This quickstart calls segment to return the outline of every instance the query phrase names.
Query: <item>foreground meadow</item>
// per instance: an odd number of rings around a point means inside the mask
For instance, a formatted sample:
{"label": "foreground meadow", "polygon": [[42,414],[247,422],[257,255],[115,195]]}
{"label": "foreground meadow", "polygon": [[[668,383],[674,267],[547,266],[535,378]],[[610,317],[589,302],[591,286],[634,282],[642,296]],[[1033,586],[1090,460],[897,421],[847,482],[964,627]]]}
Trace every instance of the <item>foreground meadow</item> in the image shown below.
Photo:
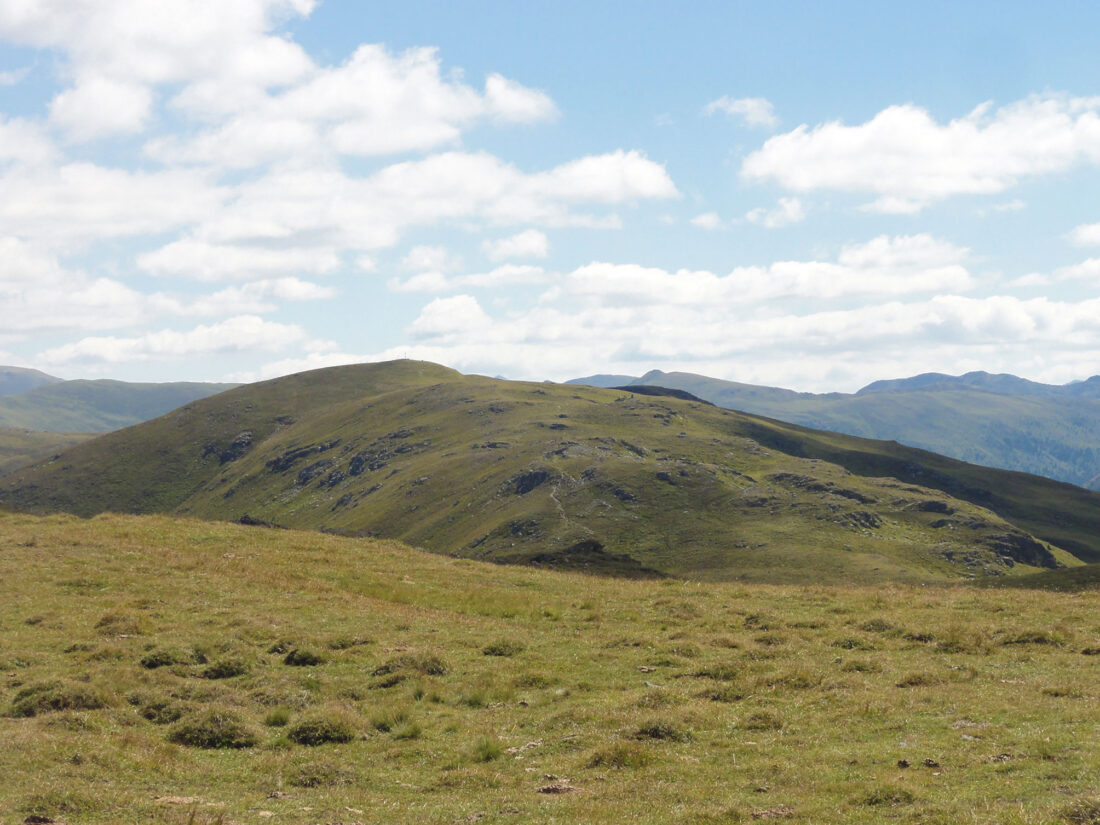
{"label": "foreground meadow", "polygon": [[5,514],[0,523],[0,823],[40,822],[293,823],[711,823],[773,820],[802,823],[1100,823],[1100,595],[931,587],[828,588],[599,579],[439,557],[390,543],[155,517],[42,518]]}

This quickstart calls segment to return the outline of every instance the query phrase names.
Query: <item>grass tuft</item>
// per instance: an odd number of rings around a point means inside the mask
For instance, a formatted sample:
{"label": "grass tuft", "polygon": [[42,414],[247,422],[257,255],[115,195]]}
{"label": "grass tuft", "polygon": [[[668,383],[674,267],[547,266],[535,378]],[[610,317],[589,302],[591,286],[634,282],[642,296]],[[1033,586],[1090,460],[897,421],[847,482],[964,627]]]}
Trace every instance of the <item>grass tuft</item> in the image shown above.
{"label": "grass tuft", "polygon": [[525,646],[519,642],[501,639],[489,644],[482,648],[482,653],[487,656],[510,657],[517,655],[525,650]]}
{"label": "grass tuft", "polygon": [[322,655],[311,650],[300,648],[295,648],[287,652],[283,660],[284,665],[301,667],[308,666],[315,666],[323,664],[325,660]]}
{"label": "grass tuft", "polygon": [[222,708],[206,708],[182,720],[170,730],[167,738],[171,742],[185,746],[206,749],[239,749],[254,747],[258,741],[258,735],[236,713]]}
{"label": "grass tuft", "polygon": [[30,717],[53,712],[75,710],[96,710],[106,706],[106,701],[102,694],[86,685],[70,682],[53,681],[31,685],[21,689],[15,694],[9,715],[16,717]]}
{"label": "grass tuft", "polygon": [[603,767],[621,769],[629,768],[634,769],[643,767],[652,761],[649,751],[639,744],[633,743],[618,743],[599,749],[592,753],[586,762],[586,766],[590,768]]}
{"label": "grass tuft", "polygon": [[356,737],[356,731],[354,725],[342,714],[327,713],[313,715],[297,723],[288,730],[287,737],[294,743],[305,746],[318,746],[331,743],[345,743],[353,741]]}

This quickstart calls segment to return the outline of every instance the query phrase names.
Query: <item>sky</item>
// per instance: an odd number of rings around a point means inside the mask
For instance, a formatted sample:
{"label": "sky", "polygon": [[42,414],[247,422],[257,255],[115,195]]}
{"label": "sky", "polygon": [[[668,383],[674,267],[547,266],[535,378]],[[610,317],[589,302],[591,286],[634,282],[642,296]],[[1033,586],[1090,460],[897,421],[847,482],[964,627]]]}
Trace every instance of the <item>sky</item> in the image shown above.
{"label": "sky", "polygon": [[254,381],[324,366],[410,357],[513,380],[561,380],[598,373],[640,375],[654,368],[807,391],[853,391],[872,381],[931,372],[1002,371],[1053,384],[1100,374],[1100,4],[1089,2],[581,2],[370,2],[339,0],[0,0],[0,363],[36,368],[67,379]]}

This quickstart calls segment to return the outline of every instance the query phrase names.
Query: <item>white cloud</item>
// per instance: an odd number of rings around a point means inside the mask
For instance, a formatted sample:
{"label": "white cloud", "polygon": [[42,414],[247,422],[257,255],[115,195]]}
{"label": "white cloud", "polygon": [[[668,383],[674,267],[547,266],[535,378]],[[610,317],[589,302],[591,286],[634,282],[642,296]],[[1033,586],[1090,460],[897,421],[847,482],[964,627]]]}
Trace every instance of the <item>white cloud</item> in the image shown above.
{"label": "white cloud", "polygon": [[745,98],[733,99],[726,95],[707,104],[703,110],[704,114],[711,115],[717,112],[741,118],[748,126],[755,126],[772,127],[778,124],[778,118],[774,115],[773,105],[767,100],[763,98]]}
{"label": "white cloud", "polygon": [[183,332],[167,329],[132,337],[87,337],[75,342],[41,352],[38,361],[49,366],[97,362],[116,363],[201,357],[236,352],[275,352],[296,344],[301,345],[309,340],[305,330],[298,325],[269,322],[251,314],[231,318],[216,324],[199,326]]}
{"label": "white cloud", "polygon": [[836,121],[811,128],[805,125],[767,140],[762,147],[745,158],[740,174],[749,181],[773,181],[792,191],[807,192],[822,189],[871,193],[879,197],[869,208],[880,212],[910,214],[935,201],[957,194],[997,194],[1015,185],[1021,178],[1063,171],[1081,163],[1100,164],[1100,98],[1072,98],[1064,96],[1035,96],[998,109],[984,103],[966,116],[940,125],[925,110],[910,104],[889,107],[864,124],[850,127]]}
{"label": "white cloud", "polygon": [[141,322],[152,316],[174,309],[175,303],[161,295],[146,296],[116,280],[90,277],[82,271],[66,268],[51,254],[14,237],[0,237],[0,316],[4,319],[3,326],[7,331],[31,332],[105,329],[122,327]]}
{"label": "white cloud", "polygon": [[486,240],[482,244],[482,250],[490,260],[496,261],[519,258],[545,258],[549,253],[549,240],[543,232],[533,229],[529,229],[514,235],[493,241]]}
{"label": "white cloud", "polygon": [[323,274],[335,270],[340,264],[339,256],[331,249],[290,248],[282,249],[206,243],[189,237],[170,243],[155,251],[138,256],[137,263],[140,268],[155,275],[185,277],[203,281],[236,280],[250,280],[259,276],[280,273],[298,273]]}
{"label": "white cloud", "polygon": [[[156,3],[135,3],[122,0],[74,3],[63,0],[46,0],[36,3],[8,3],[0,7],[0,37],[19,44],[61,51],[67,61],[65,75],[74,79],[74,84],[56,95],[51,108],[56,123],[78,140],[139,129],[150,114],[152,88],[164,84],[184,84],[180,98],[204,97],[203,103],[237,101],[258,95],[271,86],[291,82],[314,68],[302,48],[270,32],[288,15],[307,15],[314,5],[312,0],[162,0]],[[203,96],[202,89],[218,91]]]}
{"label": "white cloud", "polygon": [[[366,361],[406,356],[442,362],[464,370],[522,378],[568,378],[596,370],[638,374],[654,367],[695,372],[752,383],[820,391],[857,388],[884,375],[904,376],[937,369],[947,362],[960,371],[980,368],[1043,376],[1078,377],[1095,370],[1094,353],[1100,342],[1100,299],[1074,304],[1038,299],[1026,301],[1010,296],[975,297],[941,296],[914,303],[891,302],[801,315],[761,315],[703,303],[688,305],[583,306],[543,305],[499,319],[479,315],[477,322],[454,329],[442,324],[422,324],[414,344],[373,354]],[[448,317],[479,307],[464,304],[449,307]],[[432,317],[440,307],[433,301]]]}
{"label": "white cloud", "polygon": [[404,280],[397,278],[392,278],[387,281],[387,286],[390,291],[397,292],[426,292],[433,293],[444,292],[454,288],[451,280],[445,275],[438,271],[425,271],[412,276]]}
{"label": "white cloud", "polygon": [[152,94],[146,86],[136,83],[120,81],[98,76],[81,79],[76,86],[57,95],[50,106],[50,121],[65,132],[70,139],[84,141],[124,133],[134,133],[142,130],[150,114],[152,103]]}
{"label": "white cloud", "polygon": [[570,201],[617,203],[631,202],[643,199],[679,197],[679,193],[663,166],[649,160],[642,152],[618,150],[607,154],[588,156],[561,165],[549,171],[531,176],[528,185],[533,194]]}
{"label": "white cloud", "polygon": [[730,307],[782,299],[838,299],[855,296],[931,294],[967,290],[973,282],[963,263],[968,251],[926,235],[892,237],[881,236],[868,242],[844,247],[835,261],[780,261],[765,267],[738,267],[723,277],[707,271],[682,270],[675,272],[629,264],[592,263],[575,270],[564,279],[559,295],[585,298],[603,307],[666,306]]}
{"label": "white cloud", "polygon": [[749,222],[769,228],[779,228],[800,222],[805,218],[805,209],[800,199],[795,197],[781,197],[775,207],[770,210],[762,207],[751,210],[745,216]]}
{"label": "white cloud", "polygon": [[162,233],[178,229],[216,213],[228,191],[214,184],[207,176],[188,171],[138,172],[106,168],[89,163],[69,163],[56,167],[17,167],[0,174],[0,222],[9,233],[64,248],[110,238]]}
{"label": "white cloud", "polygon": [[216,316],[220,315],[255,314],[274,311],[280,306],[272,300],[294,302],[324,300],[336,297],[337,291],[333,288],[291,277],[267,279],[227,288],[190,302],[183,307],[181,314]]}
{"label": "white cloud", "polygon": [[690,220],[691,224],[702,229],[709,230],[717,230],[723,226],[723,222],[716,212],[707,212],[696,216]]}
{"label": "white cloud", "polygon": [[388,281],[387,285],[390,290],[396,292],[429,292],[436,293],[468,288],[495,288],[512,285],[536,285],[544,283],[549,275],[542,267],[529,265],[505,264],[483,273],[475,273],[449,277],[438,271],[430,271],[419,273],[403,281],[395,278]]}
{"label": "white cloud", "polygon": [[16,86],[23,81],[29,73],[31,67],[23,67],[23,68],[12,70],[0,71],[0,87]]}
{"label": "white cloud", "polygon": [[436,246],[420,245],[412,248],[401,260],[401,266],[408,271],[419,272],[429,270],[444,272],[457,268],[461,266],[461,260],[444,247]]}
{"label": "white cloud", "polygon": [[1100,223],[1086,224],[1075,227],[1069,235],[1071,242],[1079,246],[1100,246]]}
{"label": "white cloud", "polygon": [[34,165],[42,165],[57,158],[57,150],[44,130],[37,124],[22,118],[6,119],[0,114],[0,164],[15,162]]}
{"label": "white cloud", "polygon": [[464,294],[451,297],[435,299],[423,308],[419,315],[409,327],[408,332],[414,339],[431,338],[437,341],[442,340],[460,341],[467,335],[490,326],[490,319],[474,297]]}
{"label": "white cloud", "polygon": [[[296,84],[276,94],[258,93],[244,98],[209,129],[189,137],[170,137],[150,141],[145,150],[152,157],[171,163],[202,163],[233,167],[249,167],[284,158],[318,155],[333,151],[341,154],[369,156],[428,150],[457,142],[463,131],[481,119],[527,123],[549,120],[556,116],[556,108],[548,96],[495,73],[487,77],[484,94],[454,78],[444,78],[436,49],[418,47],[394,56],[383,45],[363,45],[341,66],[314,69]],[[180,106],[208,116],[211,110],[205,105],[208,92],[198,102],[182,96]]]}
{"label": "white cloud", "polygon": [[1090,258],[1080,263],[1064,267],[1060,267],[1049,273],[1030,273],[1013,280],[1009,285],[1016,287],[1045,287],[1060,283],[1073,282],[1083,282],[1094,288],[1100,287],[1100,258]]}
{"label": "white cloud", "polygon": [[550,97],[542,92],[527,88],[494,72],[487,78],[485,86],[485,104],[487,111],[500,120],[527,123],[549,120],[557,116],[557,109]]}

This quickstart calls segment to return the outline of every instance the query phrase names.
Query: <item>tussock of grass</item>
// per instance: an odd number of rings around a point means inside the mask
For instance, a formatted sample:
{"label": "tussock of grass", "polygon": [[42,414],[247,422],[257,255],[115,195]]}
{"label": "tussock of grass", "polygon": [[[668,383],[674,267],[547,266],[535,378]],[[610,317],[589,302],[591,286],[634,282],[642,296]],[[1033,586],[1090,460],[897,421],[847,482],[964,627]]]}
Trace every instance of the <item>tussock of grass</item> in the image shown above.
{"label": "tussock of grass", "polygon": [[194,653],[176,648],[163,648],[149,652],[141,658],[140,663],[143,667],[150,670],[180,664],[188,664],[194,661]]}
{"label": "tussock of grass", "polygon": [[293,767],[290,771],[286,781],[291,786],[297,788],[327,788],[350,784],[355,781],[355,773],[345,765],[330,761],[312,761]]}
{"label": "tussock of grass", "polygon": [[207,708],[185,718],[172,727],[167,736],[168,741],[185,746],[206,749],[239,749],[254,747],[259,741],[258,735],[236,712],[220,708]]}
{"label": "tussock of grass", "polygon": [[651,720],[638,728],[633,734],[633,738],[640,740],[664,740],[678,742],[687,742],[693,739],[691,732],[674,723],[667,720]]}
{"label": "tussock of grass", "polygon": [[760,711],[755,713],[750,714],[743,719],[740,725],[743,729],[751,731],[773,731],[783,729],[784,723],[780,716],[770,711]]}
{"label": "tussock of grass", "polygon": [[617,743],[597,750],[591,754],[586,763],[586,767],[597,768],[636,769],[648,765],[652,760],[650,752],[642,745],[634,743]]}
{"label": "tussock of grass", "polygon": [[95,710],[106,706],[106,700],[102,694],[86,685],[70,682],[53,681],[31,685],[20,689],[13,698],[10,715],[16,717],[31,717],[47,713],[74,710]]}
{"label": "tussock of grass", "polygon": [[502,639],[493,642],[487,645],[482,649],[482,653],[487,656],[510,657],[517,655],[525,650],[525,646],[521,642]]}
{"label": "tussock of grass", "polygon": [[859,799],[862,804],[873,807],[907,805],[912,804],[915,800],[915,796],[907,789],[891,786],[881,786],[872,789]]}
{"label": "tussock of grass", "polygon": [[240,658],[230,657],[213,662],[201,671],[199,675],[203,678],[215,680],[230,679],[248,674],[250,667],[249,663]]}
{"label": "tussock of grass", "polygon": [[312,715],[295,724],[288,729],[287,738],[297,744],[312,747],[332,743],[345,743],[353,741],[357,734],[353,723],[346,715],[334,713]]}
{"label": "tussock of grass", "polygon": [[448,667],[440,658],[434,655],[422,654],[417,655],[409,654],[393,658],[375,668],[371,673],[372,676],[385,676],[404,671],[411,671],[425,675],[440,676],[448,674]]}
{"label": "tussock of grass", "polygon": [[475,745],[472,752],[472,758],[474,762],[485,763],[494,761],[500,758],[504,752],[504,748],[497,740],[483,736]]}
{"label": "tussock of grass", "polygon": [[323,664],[325,660],[321,654],[307,649],[299,648],[295,648],[286,653],[283,662],[285,665],[298,667],[315,666]]}

